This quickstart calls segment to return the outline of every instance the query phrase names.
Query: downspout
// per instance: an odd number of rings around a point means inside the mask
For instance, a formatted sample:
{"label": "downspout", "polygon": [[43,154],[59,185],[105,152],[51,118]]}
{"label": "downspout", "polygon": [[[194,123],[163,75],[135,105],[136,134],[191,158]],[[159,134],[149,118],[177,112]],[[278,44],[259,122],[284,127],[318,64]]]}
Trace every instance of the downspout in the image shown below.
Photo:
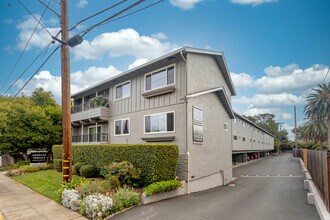
{"label": "downspout", "polygon": [[[190,182],[189,178],[190,172],[190,155],[188,147],[188,126],[186,126],[186,138],[185,137],[186,145],[187,163],[187,193],[189,196],[190,192],[189,183]],[[187,82],[188,76],[188,70],[187,61],[185,57],[184,56],[183,51],[181,51],[180,54],[186,65],[186,90],[185,97],[188,94],[188,80]],[[186,112],[186,125],[188,124],[188,104],[187,97],[184,98],[185,102]]]}

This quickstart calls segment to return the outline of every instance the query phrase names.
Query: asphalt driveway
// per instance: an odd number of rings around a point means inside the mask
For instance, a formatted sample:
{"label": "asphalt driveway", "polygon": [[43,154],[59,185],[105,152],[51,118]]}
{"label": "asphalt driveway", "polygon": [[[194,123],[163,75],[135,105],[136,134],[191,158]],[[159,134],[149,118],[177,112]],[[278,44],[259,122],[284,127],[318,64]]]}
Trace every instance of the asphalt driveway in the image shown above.
{"label": "asphalt driveway", "polygon": [[208,219],[231,220],[316,220],[320,219],[314,206],[307,204],[306,192],[303,188],[303,179],[301,176],[301,169],[298,161],[291,158],[291,154],[288,153],[269,158],[243,166],[234,169],[234,175],[237,179],[234,187],[225,186],[219,187],[206,191],[178,197],[156,203],[145,205],[141,205],[111,218],[116,220],[125,219],[141,219],[174,220],[178,219],[183,220],[197,220]]}

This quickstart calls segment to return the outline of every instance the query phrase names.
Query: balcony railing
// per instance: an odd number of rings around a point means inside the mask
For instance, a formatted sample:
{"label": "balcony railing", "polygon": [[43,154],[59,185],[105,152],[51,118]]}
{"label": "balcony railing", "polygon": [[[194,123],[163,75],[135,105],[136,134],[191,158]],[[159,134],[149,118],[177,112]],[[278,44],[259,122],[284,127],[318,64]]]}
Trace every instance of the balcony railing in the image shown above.
{"label": "balcony railing", "polygon": [[88,102],[80,105],[76,105],[71,108],[71,112],[72,114],[75,113],[89,110],[90,109],[101,107],[109,107],[109,100],[101,97],[97,97],[92,99]]}
{"label": "balcony railing", "polygon": [[108,134],[106,133],[100,133],[96,134],[80,135],[72,136],[72,142],[75,143],[87,143],[104,142],[108,142]]}

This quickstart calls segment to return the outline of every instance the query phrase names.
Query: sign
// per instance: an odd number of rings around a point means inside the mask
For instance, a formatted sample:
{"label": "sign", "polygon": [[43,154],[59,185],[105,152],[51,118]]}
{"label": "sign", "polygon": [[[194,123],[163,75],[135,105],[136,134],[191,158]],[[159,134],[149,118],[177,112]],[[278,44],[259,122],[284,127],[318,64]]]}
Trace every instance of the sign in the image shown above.
{"label": "sign", "polygon": [[31,152],[29,156],[30,160],[30,163],[46,163],[47,161],[47,152],[45,151],[34,151],[36,152]]}

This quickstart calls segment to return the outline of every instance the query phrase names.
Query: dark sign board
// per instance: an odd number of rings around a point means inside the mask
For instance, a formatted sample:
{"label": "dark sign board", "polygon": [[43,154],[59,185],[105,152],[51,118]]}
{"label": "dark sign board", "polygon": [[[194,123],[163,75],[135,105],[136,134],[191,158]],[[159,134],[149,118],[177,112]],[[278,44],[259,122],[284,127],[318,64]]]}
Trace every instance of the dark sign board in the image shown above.
{"label": "dark sign board", "polygon": [[31,152],[29,158],[30,156],[30,163],[46,163],[47,161],[47,152],[40,151],[38,152]]}

